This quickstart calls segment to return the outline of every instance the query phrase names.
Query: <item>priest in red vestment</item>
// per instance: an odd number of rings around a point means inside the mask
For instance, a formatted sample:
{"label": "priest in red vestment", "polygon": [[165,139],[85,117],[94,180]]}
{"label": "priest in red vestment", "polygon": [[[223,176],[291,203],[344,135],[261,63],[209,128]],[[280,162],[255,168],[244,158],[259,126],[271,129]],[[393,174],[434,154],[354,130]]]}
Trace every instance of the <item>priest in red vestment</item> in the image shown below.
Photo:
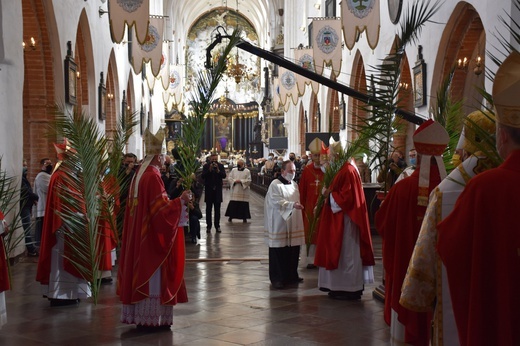
{"label": "priest in red vestment", "polygon": [[385,273],[385,307],[384,316],[386,323],[391,326],[392,339],[401,342],[414,345],[429,345],[431,325],[431,313],[410,311],[399,304],[401,289],[426,210],[430,193],[441,181],[447,175],[441,156],[449,141],[449,136],[445,129],[438,123],[429,119],[416,130],[413,137],[414,145],[418,154],[418,166],[411,176],[398,182],[392,187],[375,216],[376,229],[382,237],[383,243],[383,262]]}
{"label": "priest in red vestment", "polygon": [[[319,267],[318,285],[321,291],[328,292],[329,298],[343,300],[360,300],[364,287],[364,283],[373,282],[373,272],[372,268],[375,263],[374,259],[367,207],[360,177],[355,167],[350,162],[346,162],[333,179],[329,187],[323,189],[322,192],[327,198],[320,215],[320,221],[317,239],[315,261],[315,265]],[[331,160],[335,160],[334,153],[342,149],[339,141],[335,144],[330,146],[331,154]]]}
{"label": "priest in red vestment", "polygon": [[307,261],[307,269],[311,269],[315,268],[314,261],[317,228],[318,224],[316,224],[313,235],[310,234],[310,225],[314,217],[314,209],[322,189],[324,173],[320,161],[320,153],[322,146],[322,141],[316,137],[308,147],[311,153],[311,157],[312,163],[304,167],[298,183],[298,187],[300,192],[300,202],[304,207],[303,211],[304,213],[303,217],[305,236],[307,247],[307,251],[306,255]]}
{"label": "priest in red vestment", "polygon": [[493,98],[496,111],[497,128],[496,133],[496,145],[500,156],[506,160],[497,168],[486,171],[471,179],[455,204],[453,212],[438,225],[438,241],[437,250],[446,269],[454,313],[461,345],[520,345],[520,227],[516,218],[520,208],[520,54],[514,51],[502,64],[497,71],[493,87]]}
{"label": "priest in red vestment", "polygon": [[173,306],[179,303],[187,302],[187,294],[184,282],[185,250],[183,226],[188,222],[187,205],[192,195],[189,190],[183,192],[181,197],[170,201],[161,178],[160,169],[164,162],[164,154],[156,155],[163,147],[163,133],[161,129],[155,136],[147,130],[145,136],[147,155],[131,183],[126,207],[118,276],[118,293],[123,304],[121,322],[129,324],[135,324],[139,327],[162,327],[169,329],[173,321]]}
{"label": "priest in red vestment", "polygon": [[[57,153],[58,161],[51,176],[47,197],[40,251],[36,280],[42,284],[42,295],[48,298],[52,306],[75,304],[80,300],[90,296],[90,289],[86,280],[74,264],[82,261],[76,254],[70,241],[65,239],[67,235],[63,230],[64,225],[62,217],[65,207],[61,197],[63,193],[77,195],[81,201],[81,194],[67,183],[67,173],[60,167],[69,156],[74,153],[74,149],[70,147],[69,141],[65,138],[63,143],[54,144]],[[78,210],[79,214],[85,215],[84,210]]]}
{"label": "priest in red vestment", "polygon": [[5,252],[5,248],[4,244],[3,237],[6,236],[9,230],[7,224],[7,223],[4,219],[4,214],[0,210],[0,329],[7,321],[7,317],[5,297],[5,291],[10,290],[10,285],[8,269],[7,257]]}

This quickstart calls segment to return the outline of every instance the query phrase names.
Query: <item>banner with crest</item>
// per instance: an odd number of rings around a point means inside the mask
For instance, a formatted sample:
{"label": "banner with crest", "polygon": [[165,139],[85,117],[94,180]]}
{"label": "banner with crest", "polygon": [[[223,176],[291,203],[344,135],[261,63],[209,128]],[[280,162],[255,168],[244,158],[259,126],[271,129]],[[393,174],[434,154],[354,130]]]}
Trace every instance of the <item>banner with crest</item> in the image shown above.
{"label": "banner with crest", "polygon": [[298,91],[296,85],[296,74],[291,71],[279,66],[278,70],[279,72],[279,81],[280,97],[280,101],[284,106],[284,108],[288,109],[288,99],[290,98],[295,106],[298,100]]}
{"label": "banner with crest", "polygon": [[158,79],[161,79],[163,89],[166,91],[169,89],[170,79],[170,58],[169,60],[170,52],[170,46],[169,42],[163,42],[162,53],[162,57],[159,76],[158,75]]}
{"label": "banner with crest", "polygon": [[348,49],[352,50],[359,37],[359,36],[364,31],[370,48],[375,49],[379,41],[380,25],[380,0],[343,0],[341,3],[341,18],[343,29],[345,43]]}
{"label": "banner with crest", "polygon": [[342,54],[341,43],[341,21],[334,18],[314,18],[312,23],[313,31],[312,37],[313,47],[313,51],[316,73],[322,74],[325,65],[330,66],[334,75],[338,76],[341,69]]}
{"label": "banner with crest", "polygon": [[[312,48],[299,48],[294,50],[295,63],[301,67],[310,71],[316,73],[315,68]],[[319,90],[319,83],[311,80],[296,73],[296,83],[299,96],[303,96],[305,92],[306,85],[310,85],[313,93],[317,94]]]}
{"label": "banner with crest", "polygon": [[173,99],[173,103],[177,104],[181,104],[183,94],[184,82],[183,84],[184,76],[184,66],[180,65],[171,65],[170,68],[169,87],[168,91]]}
{"label": "banner with crest", "polygon": [[150,90],[153,90],[155,85],[156,79],[152,74],[150,62],[147,62],[143,64],[143,68],[145,69],[145,74],[148,86]]}
{"label": "banner with crest", "polygon": [[148,32],[149,16],[149,0],[109,0],[108,5],[109,13],[110,29],[113,42],[118,43],[122,42],[126,32],[126,24],[129,28],[134,27],[135,36],[134,43],[144,44]]}
{"label": "banner with crest", "polygon": [[143,62],[150,62],[151,72],[155,78],[159,74],[163,57],[163,37],[164,17],[151,16],[150,20],[148,33],[145,41],[142,45],[135,42],[132,45],[132,65],[135,73],[138,74],[141,72]]}

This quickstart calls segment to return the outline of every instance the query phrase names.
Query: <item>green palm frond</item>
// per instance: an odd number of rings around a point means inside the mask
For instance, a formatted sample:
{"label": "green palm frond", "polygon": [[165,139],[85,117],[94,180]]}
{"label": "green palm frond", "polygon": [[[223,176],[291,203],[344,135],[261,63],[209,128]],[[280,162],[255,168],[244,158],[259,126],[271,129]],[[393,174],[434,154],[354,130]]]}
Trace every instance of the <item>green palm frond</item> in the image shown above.
{"label": "green palm frond", "polygon": [[230,36],[228,43],[222,51],[215,67],[206,70],[198,71],[196,79],[196,87],[192,94],[189,103],[191,107],[191,111],[182,124],[182,129],[183,139],[177,143],[178,151],[181,159],[182,169],[176,172],[183,178],[183,185],[187,189],[191,186],[192,180],[192,175],[199,167],[199,163],[196,159],[201,152],[202,140],[205,128],[206,120],[206,116],[210,109],[211,105],[215,98],[215,92],[224,75],[227,63],[227,59],[233,47],[235,47],[240,40],[241,31],[237,28]]}
{"label": "green palm frond", "polygon": [[89,282],[94,302],[97,302],[99,292],[100,274],[99,267],[103,256],[107,255],[112,250],[104,246],[105,241],[117,238],[113,208],[114,202],[117,197],[117,174],[125,142],[132,133],[136,115],[128,114],[124,128],[121,123],[112,143],[100,132],[96,121],[86,114],[81,114],[75,111],[70,114],[61,108],[57,108],[53,132],[62,137],[67,138],[73,150],[61,164],[59,169],[64,173],[63,183],[56,188],[63,208],[57,213],[63,224],[62,231],[66,247],[71,250],[64,256],[74,267],[83,278]]}

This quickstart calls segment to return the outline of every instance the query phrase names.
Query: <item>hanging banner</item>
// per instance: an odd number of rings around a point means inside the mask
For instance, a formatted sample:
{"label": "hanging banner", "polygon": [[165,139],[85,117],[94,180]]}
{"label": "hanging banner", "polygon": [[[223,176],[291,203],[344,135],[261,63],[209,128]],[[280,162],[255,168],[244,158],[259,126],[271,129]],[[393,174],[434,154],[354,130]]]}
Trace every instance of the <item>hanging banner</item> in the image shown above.
{"label": "hanging banner", "polygon": [[162,57],[159,76],[158,75],[158,79],[161,79],[162,85],[164,90],[168,92],[170,81],[170,63],[169,59],[170,53],[169,46],[170,46],[168,42],[163,42],[162,53]]}
{"label": "hanging banner", "polygon": [[345,44],[349,50],[352,50],[361,33],[365,32],[370,48],[375,49],[379,41],[380,23],[380,4],[379,0],[365,0],[361,2],[358,0],[343,0],[341,3],[341,18],[343,29]]}
{"label": "hanging banner", "polygon": [[154,77],[157,77],[160,71],[161,65],[163,58],[163,31],[164,21],[163,17],[156,17],[154,16],[150,18],[149,30],[144,44],[132,44],[132,65],[136,74],[141,72],[143,62],[150,62],[151,73],[152,73]]}
{"label": "hanging banner", "polygon": [[153,90],[155,85],[156,79],[153,75],[151,71],[150,63],[148,62],[143,65],[145,70],[145,74],[149,90]]}
{"label": "hanging banner", "polygon": [[313,36],[312,40],[313,44],[313,53],[316,72],[321,75],[325,65],[330,65],[334,75],[337,77],[340,74],[342,58],[341,39],[341,21],[337,19],[323,18],[315,18],[312,23],[313,31]]}
{"label": "hanging banner", "polygon": [[135,34],[134,43],[144,44],[148,32],[149,16],[149,0],[132,0],[128,1],[116,0],[109,0],[108,4],[109,14],[110,29],[113,43],[122,43],[126,30],[125,23],[130,29],[133,25]]}
{"label": "hanging banner", "polygon": [[184,76],[184,66],[178,65],[171,65],[170,68],[169,87],[168,91],[172,98],[172,102],[178,105],[181,104],[183,94],[184,82],[183,84]]}
{"label": "hanging banner", "polygon": [[[295,62],[301,67],[310,71],[316,73],[315,68],[312,48],[299,48],[294,50]],[[298,93],[300,97],[304,95],[306,85],[311,85],[312,91],[313,93],[317,94],[319,89],[319,83],[311,80],[296,73],[296,82]]]}
{"label": "hanging banner", "polygon": [[296,74],[291,71],[279,66],[278,70],[279,72],[279,83],[280,97],[280,101],[284,106],[284,108],[288,108],[288,99],[290,98],[295,106],[298,100],[298,91],[296,85]]}

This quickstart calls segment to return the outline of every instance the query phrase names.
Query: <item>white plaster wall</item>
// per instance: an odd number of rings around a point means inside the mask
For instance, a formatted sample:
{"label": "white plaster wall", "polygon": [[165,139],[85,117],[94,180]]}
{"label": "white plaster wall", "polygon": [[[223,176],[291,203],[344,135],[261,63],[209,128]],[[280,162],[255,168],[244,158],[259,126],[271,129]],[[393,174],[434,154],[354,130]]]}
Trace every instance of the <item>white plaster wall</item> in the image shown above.
{"label": "white plaster wall", "polygon": [[[2,169],[6,171],[9,176],[21,176],[22,159],[23,153],[21,144],[23,137],[22,107],[23,81],[24,74],[22,40],[23,24],[20,19],[22,11],[21,2],[17,1],[4,1],[0,3],[1,8],[0,15],[0,23],[2,36],[0,38],[0,46],[3,46],[4,56],[0,61],[0,157],[2,157]],[[25,248],[21,243],[10,256],[16,256],[24,252]],[[24,232],[20,229],[18,229],[15,236],[21,236]]]}

